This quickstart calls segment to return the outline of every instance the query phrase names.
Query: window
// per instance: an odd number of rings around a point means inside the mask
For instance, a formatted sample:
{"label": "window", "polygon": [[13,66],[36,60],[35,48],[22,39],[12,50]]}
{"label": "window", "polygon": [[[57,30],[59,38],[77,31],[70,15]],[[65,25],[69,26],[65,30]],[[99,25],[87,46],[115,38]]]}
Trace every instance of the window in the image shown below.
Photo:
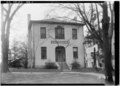
{"label": "window", "polygon": [[73,39],[77,39],[77,29],[72,29],[72,37]]}
{"label": "window", "polygon": [[76,59],[78,58],[78,48],[77,47],[73,47],[73,58]]}
{"label": "window", "polygon": [[46,37],[46,27],[41,27],[40,29],[41,35],[41,39],[45,39]]}
{"label": "window", "polygon": [[62,26],[57,26],[55,29],[55,38],[58,39],[64,39],[64,28],[60,27]]}
{"label": "window", "polygon": [[47,50],[46,52],[46,47],[41,47],[41,59],[47,59],[47,54],[46,56]]}

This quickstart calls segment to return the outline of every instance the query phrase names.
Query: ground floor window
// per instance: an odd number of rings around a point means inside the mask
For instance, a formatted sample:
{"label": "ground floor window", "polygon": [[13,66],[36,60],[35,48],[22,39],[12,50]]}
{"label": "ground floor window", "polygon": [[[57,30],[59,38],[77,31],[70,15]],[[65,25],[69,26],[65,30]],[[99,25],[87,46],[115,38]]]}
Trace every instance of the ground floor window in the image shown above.
{"label": "ground floor window", "polygon": [[76,59],[78,58],[78,48],[77,47],[73,47],[73,58]]}
{"label": "ground floor window", "polygon": [[47,51],[46,47],[41,47],[41,59],[47,59]]}

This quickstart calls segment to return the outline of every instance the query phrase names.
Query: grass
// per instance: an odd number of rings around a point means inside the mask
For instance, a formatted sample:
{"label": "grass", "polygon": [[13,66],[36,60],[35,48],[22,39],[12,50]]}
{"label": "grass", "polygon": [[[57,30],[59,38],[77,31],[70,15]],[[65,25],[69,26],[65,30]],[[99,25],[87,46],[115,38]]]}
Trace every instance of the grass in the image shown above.
{"label": "grass", "polygon": [[39,83],[46,83],[44,84],[49,83],[104,83],[104,79],[99,79],[95,76],[87,74],[71,73],[62,73],[58,72],[48,73],[18,73],[8,72],[10,73],[2,74],[2,83],[7,83],[5,84],[14,83],[18,84],[23,83],[36,83],[34,84]]}
{"label": "grass", "polygon": [[[60,73],[60,71],[56,69],[36,69],[38,68],[34,69],[25,69],[9,68],[11,73],[5,73],[7,74],[2,74],[2,83],[91,83],[91,82],[95,83],[99,82],[97,83],[101,83],[101,80],[97,78],[95,78],[96,76],[89,75],[74,73],[75,74],[71,73]],[[73,72],[91,72],[95,73],[94,72],[98,73],[95,69],[91,68],[82,68],[80,69],[70,71]],[[12,73],[13,72],[54,72],[52,73],[45,74],[41,73],[24,73],[26,74],[22,73]],[[107,84],[109,84],[108,82]],[[99,72],[100,74],[100,71]]]}
{"label": "grass", "polygon": [[[43,69],[37,68],[31,69],[19,68],[21,69],[15,68],[9,68],[10,72],[61,72],[61,70],[57,69]],[[100,73],[104,74],[104,71],[103,71],[99,69],[100,70],[96,70],[93,68],[79,68],[81,69],[76,69],[69,71],[72,72],[87,72]]]}
{"label": "grass", "polygon": [[76,69],[75,71],[75,69],[71,71],[78,72],[89,72],[100,73],[104,74],[104,71],[100,69],[97,70],[93,68],[79,68],[81,69]]}

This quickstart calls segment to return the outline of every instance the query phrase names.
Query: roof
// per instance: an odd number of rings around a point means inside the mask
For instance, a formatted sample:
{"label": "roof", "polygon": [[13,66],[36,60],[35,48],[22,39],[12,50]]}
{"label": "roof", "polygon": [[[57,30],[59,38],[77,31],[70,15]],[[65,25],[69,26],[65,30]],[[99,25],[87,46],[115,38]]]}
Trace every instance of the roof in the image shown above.
{"label": "roof", "polygon": [[84,23],[82,22],[78,22],[74,20],[69,21],[56,19],[57,18],[51,18],[51,19],[37,20],[30,20],[29,23],[29,27],[31,27],[31,24],[36,23],[41,23],[54,24],[60,24],[73,25],[77,25],[81,26],[82,25],[83,27]]}

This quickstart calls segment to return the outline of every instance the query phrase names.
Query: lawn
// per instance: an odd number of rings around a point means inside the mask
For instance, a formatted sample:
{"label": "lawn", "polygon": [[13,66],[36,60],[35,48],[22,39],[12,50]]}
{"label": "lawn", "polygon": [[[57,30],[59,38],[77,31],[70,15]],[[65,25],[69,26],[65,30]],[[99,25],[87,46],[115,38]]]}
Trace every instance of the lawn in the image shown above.
{"label": "lawn", "polygon": [[94,83],[92,84],[96,83],[100,83],[104,84],[105,83],[104,78],[98,78],[102,76],[100,75],[104,75],[101,73],[101,74],[97,72],[93,69],[87,68],[82,68],[78,70],[74,70],[67,72],[60,72],[60,70],[54,69],[22,69],[24,68],[19,69],[13,68],[8,69],[11,71],[8,73],[2,73],[2,80],[1,78],[2,83],[6,83],[6,84],[11,83],[15,84],[14,83],[18,84],[23,83],[36,83],[34,84],[39,83],[37,84],[46,83],[58,83],[56,84],[61,83],[81,83],[79,84]]}
{"label": "lawn", "polygon": [[96,73],[100,73],[104,74],[104,71],[100,69],[97,69],[97,70],[93,68],[81,68],[79,69],[73,70],[71,71],[78,72],[91,72]]}
{"label": "lawn", "polygon": [[94,83],[92,84],[99,83],[104,84],[104,79],[101,79],[96,76],[87,74],[83,74],[76,72],[78,73],[74,72],[75,73],[69,72],[16,72],[12,73],[6,73],[2,74],[2,83],[7,83],[5,84],[14,83],[12,84],[16,83],[14,84],[27,83],[32,83],[36,84],[45,83],[43,84],[50,83],[58,83],[56,84],[63,83],[73,83],[71,84],[78,83],[82,84],[89,83]]}
{"label": "lawn", "polygon": [[[61,70],[55,69],[38,69],[40,68],[29,69],[19,68],[21,69],[15,68],[9,68],[10,72],[61,72]],[[87,72],[100,73],[104,74],[104,71],[100,70],[101,69],[97,70],[96,70],[92,68],[82,68],[78,69],[71,70],[68,72]]]}

